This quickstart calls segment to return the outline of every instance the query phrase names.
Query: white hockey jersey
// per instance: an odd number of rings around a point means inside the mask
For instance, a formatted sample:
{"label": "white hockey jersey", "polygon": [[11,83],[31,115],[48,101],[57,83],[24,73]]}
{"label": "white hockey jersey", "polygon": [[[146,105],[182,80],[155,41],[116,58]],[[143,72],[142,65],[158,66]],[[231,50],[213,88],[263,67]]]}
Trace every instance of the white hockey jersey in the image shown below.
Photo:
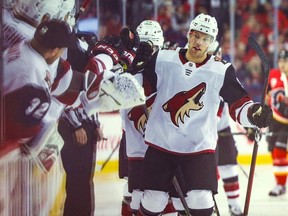
{"label": "white hockey jersey", "polygon": [[216,146],[217,140],[217,113],[221,97],[230,105],[230,109],[234,114],[234,119],[245,125],[252,126],[247,117],[247,110],[253,102],[236,78],[234,69],[231,65],[231,63],[225,62],[214,56],[208,56],[206,60],[200,65],[187,61],[184,56],[186,51],[184,49],[180,52],[169,50],[161,50],[156,57],[152,58],[145,72],[152,76],[156,73],[156,84],[157,94],[147,123],[145,137],[145,142],[150,145],[162,150],[177,154],[186,154],[206,152],[213,152]]}
{"label": "white hockey jersey", "polygon": [[[146,100],[146,104],[142,106],[137,106],[130,109],[126,109],[120,110],[120,112],[123,124],[123,129],[125,130],[126,142],[126,152],[129,159],[144,158],[144,156],[148,147],[145,143],[144,136],[147,122],[153,101],[156,95],[150,95]],[[139,83],[139,84],[143,85],[143,78],[142,74],[136,74],[135,77]]]}
{"label": "white hockey jersey", "polygon": [[4,67],[3,74],[4,78],[3,87],[4,103],[6,107],[5,110],[5,118],[7,137],[18,138],[23,138],[23,136],[27,138],[35,134],[35,133],[39,128],[39,124],[44,116],[47,112],[51,102],[49,91],[50,91],[51,83],[49,68],[46,62],[41,55],[34,50],[27,41],[22,41],[22,42],[10,48],[6,49],[3,55],[3,61]]}

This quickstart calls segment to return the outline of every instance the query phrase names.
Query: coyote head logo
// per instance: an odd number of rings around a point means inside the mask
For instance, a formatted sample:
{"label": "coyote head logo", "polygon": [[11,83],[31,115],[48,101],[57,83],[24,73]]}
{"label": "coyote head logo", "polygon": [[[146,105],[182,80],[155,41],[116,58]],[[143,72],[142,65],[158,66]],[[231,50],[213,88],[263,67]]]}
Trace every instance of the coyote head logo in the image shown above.
{"label": "coyote head logo", "polygon": [[129,120],[134,122],[134,125],[135,129],[141,133],[144,133],[145,131],[146,125],[148,118],[149,114],[151,111],[153,102],[154,102],[156,95],[156,94],[150,98],[146,100],[146,107],[144,106],[139,106],[132,108],[128,114],[128,118]]}
{"label": "coyote head logo", "polygon": [[163,110],[167,112],[170,112],[170,116],[173,123],[178,127],[179,127],[179,119],[183,124],[184,122],[184,118],[185,116],[190,117],[190,111],[192,110],[196,110],[196,111],[201,109],[204,107],[203,102],[199,101],[204,93],[205,93],[206,89],[206,83],[202,83],[187,91],[180,92],[175,95],[162,106]]}

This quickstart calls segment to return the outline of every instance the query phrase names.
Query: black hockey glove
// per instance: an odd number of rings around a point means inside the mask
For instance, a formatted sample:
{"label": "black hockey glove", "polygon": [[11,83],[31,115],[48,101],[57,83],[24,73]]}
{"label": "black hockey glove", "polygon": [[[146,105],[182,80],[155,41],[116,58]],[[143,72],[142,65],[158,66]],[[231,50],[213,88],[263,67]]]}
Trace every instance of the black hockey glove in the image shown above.
{"label": "black hockey glove", "polygon": [[280,102],[279,105],[278,111],[285,117],[288,117],[288,105],[284,102]]}
{"label": "black hockey glove", "polygon": [[112,58],[114,66],[115,65],[119,62],[119,61],[124,52],[124,48],[121,41],[120,37],[116,36],[107,36],[102,39],[104,40],[99,41],[92,50],[92,54],[95,55],[102,53],[104,53],[108,55]]}
{"label": "black hockey glove", "polygon": [[262,108],[260,104],[261,103],[255,103],[249,108],[248,113],[248,118],[251,123],[259,128],[263,128],[269,126],[271,122],[273,113],[271,108],[267,105],[265,104]]}
{"label": "black hockey glove", "polygon": [[139,73],[144,69],[145,63],[152,55],[153,51],[153,45],[149,43],[145,42],[140,42],[140,45],[138,51],[134,60],[130,68],[127,69],[127,73],[128,72],[134,75],[134,74]]}
{"label": "black hockey glove", "polygon": [[87,51],[88,53],[89,55],[90,53],[90,51],[94,48],[98,41],[98,38],[96,34],[94,33],[84,31],[80,31],[78,30],[76,34],[77,38],[78,38],[82,41],[86,43],[87,43],[88,47]]}
{"label": "black hockey glove", "polygon": [[152,56],[153,50],[153,44],[146,42],[140,42],[139,48],[135,58],[133,64],[136,64],[140,62],[145,62]]}
{"label": "black hockey glove", "polygon": [[130,67],[132,63],[133,62],[139,47],[140,43],[140,41],[139,36],[137,32],[131,29],[126,27],[127,28],[123,28],[120,33],[120,37],[125,50],[124,51],[123,55],[121,57],[121,61],[123,62],[124,66],[123,66],[125,70],[125,67]]}
{"label": "black hockey glove", "polygon": [[173,41],[165,41],[163,47],[163,49],[170,50],[177,50],[175,49],[180,46],[179,45],[177,42]]}

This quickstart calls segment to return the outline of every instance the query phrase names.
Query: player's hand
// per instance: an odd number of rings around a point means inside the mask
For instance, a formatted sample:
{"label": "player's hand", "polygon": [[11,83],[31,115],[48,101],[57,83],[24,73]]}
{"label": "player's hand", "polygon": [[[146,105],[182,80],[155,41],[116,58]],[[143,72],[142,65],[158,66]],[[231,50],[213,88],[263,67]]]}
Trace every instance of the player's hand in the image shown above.
{"label": "player's hand", "polygon": [[92,54],[95,55],[103,53],[108,55],[112,58],[114,66],[115,65],[119,62],[119,61],[124,52],[124,48],[122,43],[120,37],[116,36],[107,36],[102,39],[104,40],[99,41],[92,50]]}
{"label": "player's hand", "polygon": [[96,138],[97,136],[97,141],[101,141],[101,140],[105,139],[103,132],[104,131],[100,128],[96,128],[95,132]]}
{"label": "player's hand", "polygon": [[121,30],[120,35],[121,41],[125,49],[123,54],[121,57],[121,59],[125,65],[126,64],[129,67],[132,63],[133,62],[137,52],[140,45],[140,39],[138,33],[134,30],[131,29],[127,27],[126,27]]}
{"label": "player's hand", "polygon": [[88,139],[87,140],[87,135],[85,130],[81,127],[75,130],[75,136],[77,143],[81,145],[85,145],[86,144]]}
{"label": "player's hand", "polygon": [[249,108],[248,113],[248,118],[251,123],[259,128],[263,128],[269,126],[271,122],[273,113],[271,108],[267,105],[265,104],[262,108],[260,104],[261,103],[255,103]]}

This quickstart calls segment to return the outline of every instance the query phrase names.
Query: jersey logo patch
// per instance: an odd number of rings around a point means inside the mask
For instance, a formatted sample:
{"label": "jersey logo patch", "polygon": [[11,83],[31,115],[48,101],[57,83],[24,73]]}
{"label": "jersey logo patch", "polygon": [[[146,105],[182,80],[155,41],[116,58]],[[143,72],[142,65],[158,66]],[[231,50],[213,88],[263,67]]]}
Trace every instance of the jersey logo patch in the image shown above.
{"label": "jersey logo patch", "polygon": [[201,97],[202,97],[206,90],[206,84],[202,82],[202,83],[191,89],[187,91],[183,91],[178,93],[165,103],[162,107],[165,112],[170,112],[170,116],[173,123],[178,127],[179,127],[179,119],[184,125],[184,118],[185,116],[190,117],[190,111],[192,110],[196,111],[201,110],[204,106],[202,101],[200,101]]}
{"label": "jersey logo patch", "polygon": [[133,121],[134,125],[134,128],[141,133],[144,134],[146,128],[146,124],[148,119],[149,114],[151,111],[153,102],[154,102],[156,95],[156,94],[151,97],[152,98],[147,99],[146,103],[146,107],[142,106],[137,106],[131,109],[127,116],[130,121]]}

